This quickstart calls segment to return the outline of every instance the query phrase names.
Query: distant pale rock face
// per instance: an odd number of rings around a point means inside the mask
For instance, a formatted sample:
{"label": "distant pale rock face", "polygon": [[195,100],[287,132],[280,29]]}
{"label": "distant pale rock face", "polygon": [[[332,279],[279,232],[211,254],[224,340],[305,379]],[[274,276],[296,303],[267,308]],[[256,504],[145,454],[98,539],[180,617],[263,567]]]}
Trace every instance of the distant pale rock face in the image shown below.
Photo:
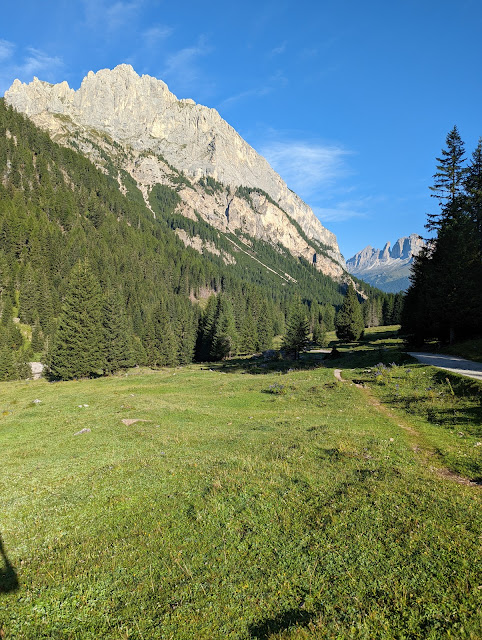
{"label": "distant pale rock face", "polygon": [[414,257],[421,251],[425,244],[422,238],[417,233],[398,239],[391,250],[389,241],[382,250],[376,249],[369,246],[356,254],[346,262],[349,272],[363,280],[388,292],[395,292],[406,290],[410,284],[409,279],[410,272]]}
{"label": "distant pale rock face", "polygon": [[[236,228],[275,244],[280,243],[295,255],[302,256],[315,263],[316,268],[335,278],[344,278],[346,265],[340,253],[335,235],[323,227],[308,205],[292,192],[264,158],[255,151],[215,110],[195,103],[191,100],[178,100],[161,80],[145,75],[139,76],[130,65],[122,64],[113,69],[87,73],[78,91],[70,89],[66,82],[54,85],[35,79],[28,85],[16,80],[5,95],[6,102],[48,131],[57,142],[77,147],[101,167],[102,160],[99,147],[113,157],[116,165],[126,170],[134,177],[146,200],[154,184],[169,184],[173,169],[184,173],[193,184],[193,188],[179,191],[183,202],[181,214],[192,216],[197,212],[216,228],[231,231]],[[252,207],[234,196],[236,187],[241,186],[260,189],[267,193],[277,206],[265,199]],[[213,194],[198,187],[198,181],[208,176],[221,183],[222,188]],[[296,231],[296,223],[300,226],[308,242]],[[319,255],[321,246],[327,255]]]}

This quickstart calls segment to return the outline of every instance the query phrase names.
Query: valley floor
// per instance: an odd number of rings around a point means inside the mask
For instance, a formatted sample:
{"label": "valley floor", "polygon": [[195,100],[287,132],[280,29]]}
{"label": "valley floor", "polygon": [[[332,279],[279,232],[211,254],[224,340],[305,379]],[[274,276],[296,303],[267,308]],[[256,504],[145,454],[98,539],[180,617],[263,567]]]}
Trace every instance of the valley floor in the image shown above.
{"label": "valley floor", "polygon": [[[414,449],[413,437],[395,416],[414,426],[422,443],[432,446],[439,437],[440,458],[448,466],[469,460],[454,471],[476,478],[478,443],[477,408],[465,397],[456,410],[443,406],[452,423],[430,421],[419,411],[408,402],[409,387],[423,377],[432,379],[434,370],[418,365],[391,366],[323,364],[316,353],[294,368],[279,371],[260,361],[156,371],[138,370],[121,376],[88,381],[49,384],[43,380],[2,384],[0,415],[1,512],[0,533],[3,539],[3,569],[0,563],[0,637],[7,639],[196,639],[381,638],[476,639],[482,637],[482,589],[480,569],[481,487],[459,484],[437,474]],[[382,405],[391,406],[394,413],[381,412],[352,381],[367,386]],[[332,371],[337,365],[349,382],[337,382]],[[400,391],[396,404],[389,398]]]}

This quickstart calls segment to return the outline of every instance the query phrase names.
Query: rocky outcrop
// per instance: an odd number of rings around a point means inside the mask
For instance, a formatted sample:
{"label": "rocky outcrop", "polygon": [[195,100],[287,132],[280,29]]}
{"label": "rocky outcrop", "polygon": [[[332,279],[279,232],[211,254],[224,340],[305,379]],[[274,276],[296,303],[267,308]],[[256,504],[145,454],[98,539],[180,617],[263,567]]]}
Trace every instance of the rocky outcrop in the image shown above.
{"label": "rocky outcrop", "polygon": [[[175,186],[182,200],[178,212],[190,217],[200,216],[220,230],[241,232],[284,247],[294,255],[302,257],[315,264],[316,268],[335,278],[344,278],[345,264],[333,233],[324,228],[307,204],[292,192],[264,158],[255,151],[215,110],[195,103],[191,100],[178,100],[162,81],[146,75],[138,76],[130,65],[123,64],[114,69],[88,73],[77,92],[70,88],[66,82],[54,85],[35,79],[28,85],[16,80],[5,95],[6,102],[29,117],[39,126],[48,130],[55,140],[77,147],[100,166],[105,166],[105,154],[118,167],[127,171],[135,180],[149,207],[149,193],[155,183]],[[248,197],[239,197],[238,187],[249,187]],[[207,177],[214,181],[215,188],[205,187]]]}
{"label": "rocky outcrop", "polygon": [[420,252],[424,245],[423,239],[417,233],[398,239],[392,249],[389,241],[382,250],[376,249],[369,246],[356,254],[346,262],[349,272],[363,280],[388,292],[395,292],[406,290],[409,285],[409,276],[414,257]]}

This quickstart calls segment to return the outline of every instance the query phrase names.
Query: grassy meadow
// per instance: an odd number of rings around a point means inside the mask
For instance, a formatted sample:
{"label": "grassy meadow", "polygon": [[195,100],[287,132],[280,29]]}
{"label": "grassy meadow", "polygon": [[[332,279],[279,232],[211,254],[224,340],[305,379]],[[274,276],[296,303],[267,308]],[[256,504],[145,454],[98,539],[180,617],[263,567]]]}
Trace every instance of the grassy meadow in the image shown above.
{"label": "grassy meadow", "polygon": [[[472,392],[453,384],[445,403],[458,403],[456,424],[441,423],[424,410],[441,401],[441,395],[410,403],[411,393],[427,393],[413,382],[421,376],[434,379],[434,370],[404,362],[393,333],[375,333],[355,351],[348,344],[339,360],[322,362],[319,355],[306,356],[299,366],[240,361],[209,367],[200,365],[161,371],[135,370],[115,377],[50,384],[42,380],[0,384],[0,529],[4,550],[0,568],[0,639],[207,639],[478,639],[482,638],[482,581],[481,568],[482,494],[480,487],[459,484],[433,470],[444,465],[478,479],[482,447],[475,447],[480,428],[480,386]],[[334,367],[366,388],[333,379]],[[464,466],[453,451],[480,453]],[[375,375],[380,361],[399,363]]]}

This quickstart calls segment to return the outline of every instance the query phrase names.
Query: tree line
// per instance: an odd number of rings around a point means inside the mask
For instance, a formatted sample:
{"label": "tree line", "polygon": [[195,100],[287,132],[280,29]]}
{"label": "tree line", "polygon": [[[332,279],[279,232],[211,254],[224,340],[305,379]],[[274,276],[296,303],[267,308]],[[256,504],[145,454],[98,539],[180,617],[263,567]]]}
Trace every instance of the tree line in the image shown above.
{"label": "tree line", "polygon": [[411,284],[407,292],[402,319],[402,330],[411,342],[421,346],[425,341],[436,340],[443,344],[481,335],[482,331],[482,138],[468,161],[465,157],[465,146],[456,126],[446,136],[446,145],[437,161],[434,183],[430,188],[433,196],[439,202],[439,211],[429,214],[426,228],[435,235],[428,240],[426,246],[416,258],[412,269]]}

